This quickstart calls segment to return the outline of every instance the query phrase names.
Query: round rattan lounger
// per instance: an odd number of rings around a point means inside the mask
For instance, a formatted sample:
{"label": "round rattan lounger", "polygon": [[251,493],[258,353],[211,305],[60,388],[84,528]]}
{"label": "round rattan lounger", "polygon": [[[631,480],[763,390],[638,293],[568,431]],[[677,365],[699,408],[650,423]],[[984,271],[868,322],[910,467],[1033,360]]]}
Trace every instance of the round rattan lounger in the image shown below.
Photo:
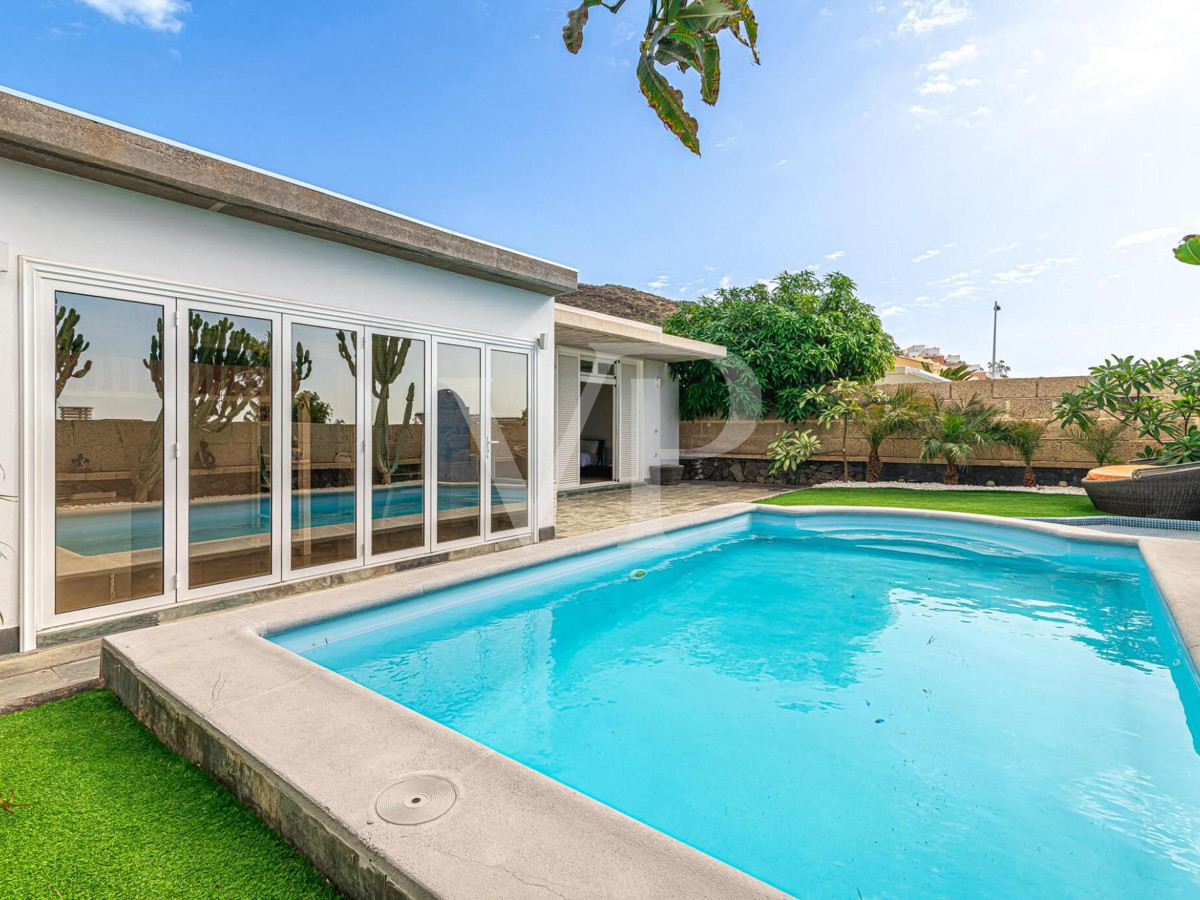
{"label": "round rattan lounger", "polygon": [[1200,462],[1169,466],[1137,465],[1104,467],[1090,471],[1082,484],[1093,504],[1100,511],[1116,515],[1149,518],[1200,520]]}

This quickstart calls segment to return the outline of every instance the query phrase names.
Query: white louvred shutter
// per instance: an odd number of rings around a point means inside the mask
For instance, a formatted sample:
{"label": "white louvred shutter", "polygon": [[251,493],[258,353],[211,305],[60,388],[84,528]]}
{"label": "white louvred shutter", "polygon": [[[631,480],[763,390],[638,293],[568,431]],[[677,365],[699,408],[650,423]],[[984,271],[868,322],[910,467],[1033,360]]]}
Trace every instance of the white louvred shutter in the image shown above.
{"label": "white louvred shutter", "polygon": [[556,389],[556,485],[560,487],[578,486],[580,471],[580,357],[567,354],[558,354]]}
{"label": "white louvred shutter", "polygon": [[629,482],[638,480],[639,466],[638,454],[640,433],[638,420],[639,406],[637,399],[637,381],[638,367],[636,363],[620,362],[617,367],[618,395],[618,442],[619,454],[617,479],[621,482]]}

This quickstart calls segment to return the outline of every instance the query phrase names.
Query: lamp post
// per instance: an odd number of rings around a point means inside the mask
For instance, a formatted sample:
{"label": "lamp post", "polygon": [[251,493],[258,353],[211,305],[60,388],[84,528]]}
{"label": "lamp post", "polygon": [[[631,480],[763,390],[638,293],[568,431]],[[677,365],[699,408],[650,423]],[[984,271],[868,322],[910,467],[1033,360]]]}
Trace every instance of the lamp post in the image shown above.
{"label": "lamp post", "polygon": [[997,378],[998,369],[997,366],[997,344],[998,314],[1001,309],[1000,303],[995,301],[993,311],[994,315],[993,326],[993,344],[990,371],[990,377],[993,379]]}

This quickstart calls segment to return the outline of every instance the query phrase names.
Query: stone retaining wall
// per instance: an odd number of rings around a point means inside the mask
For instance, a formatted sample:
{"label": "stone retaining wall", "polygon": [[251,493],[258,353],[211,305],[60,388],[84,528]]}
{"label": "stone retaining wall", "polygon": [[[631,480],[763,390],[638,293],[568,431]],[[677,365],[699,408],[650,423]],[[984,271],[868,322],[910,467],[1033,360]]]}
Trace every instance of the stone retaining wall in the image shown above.
{"label": "stone retaining wall", "polygon": [[[790,481],[766,476],[766,465],[752,465],[767,459],[767,444],[794,427],[781,420],[763,420],[752,426],[746,423],[743,438],[721,441],[727,423],[721,419],[705,419],[680,423],[681,460],[689,461],[685,477],[756,481],[760,483],[813,483],[826,480],[827,465],[836,460],[837,479],[841,477],[841,424],[828,430],[814,421],[803,424],[821,439],[823,449],[798,477],[807,481]],[[1053,404],[1066,392],[1086,382],[1086,376],[958,382],[918,385],[921,392],[946,399],[969,399],[972,395],[999,406],[1007,417],[1045,421],[1051,420]],[[1051,422],[1034,462],[1040,483],[1077,482],[1096,460],[1067,440],[1063,430]],[[888,439],[879,450],[884,466],[883,478],[902,477],[914,481],[941,481],[942,466],[920,463],[920,442],[915,439]],[[963,483],[1018,483],[1023,464],[1013,451],[996,447],[977,458],[969,471],[962,472]],[[852,477],[863,478],[863,469],[868,450],[867,442],[851,427],[846,449],[852,464]],[[1115,452],[1123,459],[1134,459],[1142,445],[1135,439],[1123,441]],[[739,468],[717,460],[741,461],[745,464]]]}

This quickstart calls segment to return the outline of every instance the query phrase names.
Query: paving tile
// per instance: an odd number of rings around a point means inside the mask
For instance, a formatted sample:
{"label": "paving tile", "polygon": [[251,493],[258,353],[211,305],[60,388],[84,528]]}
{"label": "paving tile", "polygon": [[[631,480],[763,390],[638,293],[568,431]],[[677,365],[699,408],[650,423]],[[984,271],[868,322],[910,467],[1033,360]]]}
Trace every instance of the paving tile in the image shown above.
{"label": "paving tile", "polygon": [[559,496],[556,520],[556,537],[564,537],[587,533],[685,512],[693,512],[728,503],[750,501],[779,493],[782,489],[776,486],[715,482],[691,481],[671,486],[648,485],[631,488]]}
{"label": "paving tile", "polygon": [[66,686],[64,680],[52,670],[47,669],[0,679],[0,709],[19,704],[30,697],[50,691],[57,690]]}

